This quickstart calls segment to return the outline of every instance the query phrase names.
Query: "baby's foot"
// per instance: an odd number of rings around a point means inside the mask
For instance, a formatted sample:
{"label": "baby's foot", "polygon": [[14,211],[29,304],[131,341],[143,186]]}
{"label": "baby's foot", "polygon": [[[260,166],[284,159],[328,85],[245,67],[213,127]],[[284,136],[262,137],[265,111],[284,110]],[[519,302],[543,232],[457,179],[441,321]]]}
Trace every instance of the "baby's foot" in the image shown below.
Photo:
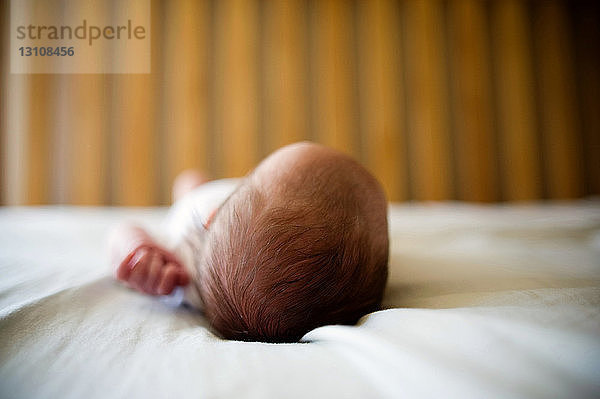
{"label": "baby's foot", "polygon": [[197,187],[205,183],[209,180],[205,173],[198,170],[193,169],[189,169],[180,173],[176,178],[173,184],[172,193],[172,197],[173,202],[179,199],[192,190]]}

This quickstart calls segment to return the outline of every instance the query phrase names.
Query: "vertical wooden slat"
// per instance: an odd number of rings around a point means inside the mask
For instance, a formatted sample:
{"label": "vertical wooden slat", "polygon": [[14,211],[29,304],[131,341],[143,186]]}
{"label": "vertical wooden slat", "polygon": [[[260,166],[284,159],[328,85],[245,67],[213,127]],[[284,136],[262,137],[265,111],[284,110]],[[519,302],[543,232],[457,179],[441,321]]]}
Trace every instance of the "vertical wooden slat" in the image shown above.
{"label": "vertical wooden slat", "polygon": [[[591,3],[576,4],[578,19],[574,27],[577,56],[573,58],[566,1],[534,2],[535,18],[528,18],[529,3],[515,0],[480,2],[475,0],[398,2],[383,0],[372,2],[321,1],[317,2],[252,2],[234,0],[214,2],[216,21],[212,23],[210,3],[182,0],[163,3],[168,13],[154,15],[155,22],[165,21],[170,26],[165,41],[163,98],[157,94],[157,70],[151,75],[8,75],[9,59],[4,55],[2,69],[2,155],[1,200],[3,204],[45,203],[57,199],[79,204],[102,204],[111,189],[116,204],[147,205],[158,203],[158,187],[165,188],[180,169],[191,167],[208,168],[211,140],[216,142],[223,176],[242,175],[258,161],[260,139],[267,140],[262,148],[268,150],[304,138],[309,125],[308,101],[313,101],[315,139],[354,154],[358,153],[358,129],[363,133],[363,156],[392,199],[405,199],[408,191],[404,181],[404,118],[407,117],[411,186],[415,199],[444,199],[453,196],[450,148],[455,148],[456,190],[459,200],[492,200],[497,193],[493,158],[499,158],[503,198],[508,200],[539,199],[545,187],[550,198],[564,198],[600,192],[600,76],[598,5]],[[492,115],[485,13],[486,6],[491,10],[492,53],[497,116]],[[450,65],[445,65],[443,3],[448,7]],[[451,142],[445,74],[450,66],[453,121]],[[204,58],[213,39],[217,57],[214,84],[207,76],[212,60]],[[8,3],[3,4],[3,41],[8,40]],[[306,38],[307,6],[311,11],[311,55]],[[217,108],[214,132],[206,131],[211,107]],[[57,184],[52,169],[59,161],[65,179]],[[359,51],[360,87],[356,88],[355,50]],[[400,38],[397,8],[401,9],[406,26]],[[215,106],[208,100],[208,84],[217,89]],[[110,166],[114,175],[111,187],[106,184],[106,171]],[[498,129],[498,148],[494,148],[493,121]],[[536,52],[532,54],[530,26],[535,34]],[[159,126],[163,128],[162,148],[156,140]],[[405,43],[407,53],[398,55],[400,39]],[[106,148],[106,132],[112,135],[112,147]],[[56,128],[67,146],[55,141]],[[151,44],[156,47],[162,40],[155,34]],[[579,133],[584,137],[584,148],[578,147]],[[42,4],[38,12],[55,12]],[[311,83],[304,67],[310,62]],[[159,168],[166,166],[162,183]],[[574,75],[579,85],[576,99]],[[355,39],[355,16],[359,35]],[[55,110],[62,100],[62,113]],[[541,136],[538,144],[538,114]],[[402,114],[406,97],[407,115]],[[536,93],[540,109],[536,115]],[[164,115],[166,124],[156,123]],[[306,99],[310,90],[315,98]],[[587,178],[584,192],[582,176]]]}
{"label": "vertical wooden slat", "polygon": [[362,94],[360,99],[363,143],[365,149],[367,164],[375,175],[381,182],[390,200],[397,201],[407,199],[407,183],[404,172],[405,166],[405,142],[403,129],[404,107],[403,97],[402,70],[399,3],[392,0],[378,0],[369,2],[360,2],[358,11],[359,21],[361,75],[360,84]]}
{"label": "vertical wooden slat", "polygon": [[170,185],[177,174],[185,169],[192,168],[208,171],[208,143],[207,120],[209,111],[208,86],[208,50],[210,5],[208,1],[186,0],[166,1],[165,54],[164,112],[165,116],[164,134],[167,153],[163,155],[167,160],[166,187]]}
{"label": "vertical wooden slat", "polygon": [[258,6],[256,2],[239,0],[216,1],[216,62],[215,91],[217,107],[216,112],[216,129],[217,149],[221,158],[221,173],[225,176],[239,176],[248,172],[258,160],[258,67],[257,63],[258,47]]}
{"label": "vertical wooden slat", "polygon": [[407,67],[407,114],[410,132],[409,140],[411,177],[414,197],[418,200],[441,200],[450,198],[452,194],[452,175],[450,157],[448,102],[448,94],[444,75],[445,65],[443,35],[442,2],[436,1],[409,1],[404,4],[406,27],[406,52],[405,59]]}
{"label": "vertical wooden slat", "polygon": [[[69,74],[61,78],[65,110],[61,114],[64,119],[60,126],[60,134],[64,134],[67,141],[67,148],[62,149],[65,160],[59,164],[68,170],[63,171],[67,186],[65,193],[60,193],[59,197],[65,198],[68,203],[82,205],[99,205],[104,203],[106,199],[106,181],[107,165],[105,159],[107,151],[106,144],[106,137],[109,127],[107,123],[109,104],[109,98],[106,85],[107,80],[105,74]],[[66,12],[71,13],[71,20],[82,20],[91,16],[104,22],[111,11],[108,2],[76,2]]]}
{"label": "vertical wooden slat", "polygon": [[307,134],[309,118],[306,86],[308,85],[306,69],[307,46],[306,23],[306,2],[300,1],[275,0],[263,3],[265,20],[263,31],[264,64],[263,69],[264,93],[264,123],[266,152],[270,152],[284,145],[304,139]]}
{"label": "vertical wooden slat", "polygon": [[[113,126],[111,130],[112,138],[111,142],[114,165],[112,172],[112,202],[118,205],[150,206],[158,203],[159,180],[158,175],[160,149],[156,145],[156,134],[158,113],[155,108],[156,103],[155,78],[154,74],[119,74],[112,79],[113,89]],[[150,31],[150,38],[152,45],[152,57],[155,61],[157,55],[155,51],[160,36],[156,8],[153,1],[153,16]],[[121,2],[117,1],[115,13],[119,14],[119,7],[129,7],[128,15],[135,15],[146,11],[144,3],[135,1]],[[114,59],[119,60],[124,54],[116,54]],[[127,54],[128,58],[136,54]]]}
{"label": "vertical wooden slat", "polygon": [[515,0],[492,2],[492,25],[495,66],[496,87],[498,95],[498,120],[502,177],[503,197],[508,200],[530,200],[541,197],[540,149],[536,139],[536,126],[534,90],[534,81],[532,67],[530,37],[527,27],[527,11],[523,2]]}
{"label": "vertical wooden slat", "polygon": [[29,120],[26,143],[27,156],[26,161],[28,166],[26,178],[27,183],[26,204],[33,205],[49,203],[50,195],[50,145],[53,110],[53,102],[47,101],[54,95],[54,76],[46,74],[32,74],[27,77],[29,84],[28,116]]}
{"label": "vertical wooden slat", "polygon": [[320,142],[351,154],[357,153],[355,114],[355,83],[354,62],[352,42],[354,35],[352,21],[352,9],[348,2],[333,0],[324,0],[315,2],[313,10],[313,30],[314,66],[312,70],[314,77],[313,93],[315,102],[314,110],[315,114],[315,136]]}
{"label": "vertical wooden slat", "polygon": [[109,106],[105,83],[107,79],[102,75],[69,75],[66,81],[67,98],[70,122],[67,133],[70,145],[68,156],[68,173],[67,178],[70,184],[67,199],[69,203],[81,205],[99,205],[105,202],[106,187],[105,182],[107,167],[105,160],[106,150],[105,140],[108,130],[106,113]]}
{"label": "vertical wooden slat", "polygon": [[[172,182],[170,178],[168,164],[170,155],[167,146],[170,140],[169,131],[166,127],[165,100],[167,89],[165,82],[167,60],[166,41],[167,31],[165,17],[167,6],[163,0],[150,0],[151,10],[150,20],[151,26],[151,66],[150,77],[153,86],[152,90],[155,98],[150,105],[154,114],[153,119],[155,126],[153,130],[155,150],[155,168],[154,173],[155,199],[153,205],[167,205],[172,203]],[[200,158],[208,153],[203,150]],[[197,65],[199,73],[201,67]]]}
{"label": "vertical wooden slat", "polygon": [[22,205],[26,203],[28,167],[27,141],[29,125],[28,98],[29,76],[25,75],[7,74],[3,81],[2,105],[4,130],[2,140],[2,151],[3,157],[2,172],[3,176],[2,183],[2,205]]}
{"label": "vertical wooden slat", "polygon": [[578,127],[575,105],[575,81],[572,52],[569,46],[570,33],[564,6],[557,0],[540,2],[537,7],[535,26],[539,65],[538,75],[540,83],[541,123],[543,135],[545,170],[545,179],[549,197],[554,198],[573,198],[582,195],[583,181],[581,150],[577,133]]}
{"label": "vertical wooden slat", "polygon": [[581,124],[584,147],[583,155],[585,162],[586,188],[586,194],[600,195],[600,66],[600,23],[600,5],[596,2],[588,3],[581,2],[576,3],[575,24],[577,55],[577,76],[579,80],[579,87]]}
{"label": "vertical wooden slat", "polygon": [[[0,28],[3,34],[0,39],[3,43],[3,52],[2,97],[0,106],[2,110],[2,140],[0,148],[2,155],[2,163],[1,167],[2,177],[2,205],[21,205],[26,203],[28,166],[27,159],[27,143],[29,124],[29,111],[28,107],[29,95],[29,76],[22,74],[12,74],[10,68],[10,56],[9,49],[10,45],[11,7],[10,2],[2,2],[3,18]],[[31,11],[26,9],[22,3],[13,3],[14,11],[27,16]]]}
{"label": "vertical wooden slat", "polygon": [[471,201],[492,201],[497,199],[496,155],[494,138],[491,79],[491,71],[488,56],[489,46],[486,31],[485,3],[477,0],[458,0],[448,3],[448,10],[450,37],[450,56],[453,88],[452,93],[454,126],[453,137],[455,143],[456,183],[457,199]]}
{"label": "vertical wooden slat", "polygon": [[[26,199],[26,204],[33,205],[49,203],[50,197],[50,172],[52,167],[50,153],[51,149],[52,129],[56,112],[55,103],[52,99],[56,96],[56,75],[48,74],[31,74],[27,76],[28,85],[28,103],[25,115],[28,119],[28,127],[26,133],[26,155],[27,169],[26,180],[27,184]],[[35,21],[42,21],[44,17],[50,16],[50,20],[55,20],[56,11],[49,2],[36,2],[31,11]]]}
{"label": "vertical wooden slat", "polygon": [[6,154],[7,134],[8,122],[7,124],[8,110],[7,104],[8,100],[7,90],[10,83],[9,77],[10,75],[10,67],[9,38],[10,34],[9,30],[10,24],[9,13],[10,11],[8,2],[1,2],[0,5],[0,206],[4,205],[7,201],[7,184],[6,186],[7,177],[6,168],[8,167]]}

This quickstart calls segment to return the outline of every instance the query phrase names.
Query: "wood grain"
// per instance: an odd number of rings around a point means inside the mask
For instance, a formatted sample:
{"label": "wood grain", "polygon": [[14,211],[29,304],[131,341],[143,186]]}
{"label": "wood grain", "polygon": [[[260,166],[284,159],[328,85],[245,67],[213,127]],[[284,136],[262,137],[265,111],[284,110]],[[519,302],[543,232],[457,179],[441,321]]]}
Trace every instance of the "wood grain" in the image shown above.
{"label": "wood grain", "polygon": [[[9,7],[0,5],[2,23],[2,79],[0,204],[70,203],[75,204],[153,205],[169,203],[172,179],[185,168],[203,169],[216,178],[244,175],[272,150],[295,141],[310,139],[352,154],[377,176],[391,200],[420,200],[513,201],[579,197],[600,193],[600,50],[599,5],[593,2],[503,0],[490,2],[474,0],[368,1],[249,0],[152,0],[151,74],[55,75],[9,75]],[[107,0],[91,10],[87,1],[66,10],[52,9],[49,3],[22,12],[84,16],[125,15],[125,7],[141,7],[133,12],[141,16],[144,1]],[[125,50],[100,58],[104,60],[142,59],[142,54]]]}
{"label": "wood grain", "polygon": [[[153,74],[126,74],[114,75],[112,80],[113,106],[112,110],[113,118],[111,133],[112,157],[112,201],[115,205],[142,206],[157,204],[159,200],[160,182],[159,177],[160,159],[164,154],[163,149],[157,147],[157,141],[160,113],[156,113],[157,107],[156,70]],[[156,50],[159,40],[152,40],[154,36],[159,37],[160,28],[159,21],[160,16],[154,10],[150,34],[152,50]],[[119,13],[119,7],[140,7],[139,12],[145,12],[142,3],[132,2],[122,3],[117,1],[115,12]],[[136,57],[136,54],[114,54],[116,60],[126,57]],[[129,10],[135,15],[135,9]],[[156,59],[156,53],[152,58]]]}
{"label": "wood grain", "polygon": [[358,154],[356,123],[356,78],[354,70],[355,60],[352,46],[354,35],[352,10],[348,3],[341,1],[329,0],[317,1],[313,6],[312,25],[314,29],[312,33],[313,63],[313,89],[315,137],[319,142],[350,154]]}
{"label": "wood grain", "polygon": [[418,200],[440,200],[452,198],[451,146],[450,148],[447,82],[445,78],[445,67],[443,33],[442,3],[438,1],[404,2],[404,7],[407,35],[405,39],[406,44],[407,86],[407,115],[409,123],[410,147],[410,162],[413,197]]}
{"label": "wood grain", "polygon": [[264,107],[263,111],[264,129],[265,153],[269,153],[282,146],[307,138],[309,126],[308,93],[308,74],[306,69],[308,52],[307,33],[307,10],[306,3],[302,1],[275,0],[264,3],[263,44],[264,54],[263,63]]}
{"label": "wood grain", "polygon": [[485,10],[485,3],[477,0],[458,0],[448,3],[450,47],[449,51],[452,74],[452,96],[454,129],[453,138],[455,143],[456,185],[457,199],[471,201],[492,201],[497,198],[496,153],[494,136],[491,70]]}
{"label": "wood grain", "polygon": [[107,146],[109,98],[104,75],[69,75],[63,81],[63,90],[65,90],[67,113],[68,123],[65,127],[68,144],[68,148],[63,149],[67,158],[61,165],[67,168],[66,173],[68,192],[64,193],[66,202],[79,205],[99,205],[105,203],[107,199],[106,174],[108,170],[106,159],[108,149]]}
{"label": "wood grain", "polygon": [[45,74],[33,74],[27,76],[28,86],[28,99],[27,110],[33,117],[28,119],[26,134],[25,161],[28,167],[25,175],[26,185],[25,204],[30,205],[36,205],[48,203],[50,199],[50,179],[51,159],[50,155],[54,109],[45,99],[52,97],[55,87],[54,76]]}
{"label": "wood grain", "polygon": [[217,155],[220,161],[220,176],[227,177],[243,176],[259,161],[258,151],[259,95],[257,58],[259,47],[258,29],[259,25],[258,3],[240,0],[225,0],[216,3],[215,62],[215,91],[216,113],[215,134]]}
{"label": "wood grain", "polygon": [[366,163],[369,168],[382,183],[389,199],[396,201],[408,199],[408,184],[406,172],[406,141],[403,127],[404,117],[404,87],[402,79],[402,64],[399,3],[391,0],[377,0],[369,2],[361,2],[357,11],[359,18],[359,42],[361,66],[360,86],[362,94],[360,100],[361,126]]}
{"label": "wood grain", "polygon": [[557,1],[547,1],[539,4],[535,27],[539,64],[539,99],[541,106],[541,124],[544,132],[543,141],[545,182],[548,196],[552,198],[577,198],[583,193],[583,162],[577,129],[578,125],[576,110],[575,76],[573,72],[573,54],[569,46],[570,32],[567,24],[565,7]]}
{"label": "wood grain", "polygon": [[582,2],[577,4],[575,24],[577,60],[577,76],[579,80],[579,98],[581,121],[581,134],[584,145],[583,157],[585,165],[586,193],[600,195],[600,119],[600,77],[600,26],[598,22],[600,18],[600,5],[596,1],[592,4]]}
{"label": "wood grain", "polygon": [[192,168],[208,171],[209,143],[208,121],[210,109],[209,78],[208,74],[209,62],[208,53],[210,33],[210,6],[209,1],[183,0],[165,2],[166,11],[164,57],[171,62],[165,62],[164,81],[163,111],[165,116],[164,134],[166,169],[164,186],[168,187],[181,170]]}
{"label": "wood grain", "polygon": [[502,197],[507,200],[531,200],[542,197],[542,184],[540,146],[536,136],[537,124],[535,101],[535,85],[532,62],[531,35],[527,28],[528,24],[527,10],[524,3],[516,0],[492,2],[492,29],[495,57],[495,85],[498,95],[497,102],[498,106],[497,110],[502,178]]}

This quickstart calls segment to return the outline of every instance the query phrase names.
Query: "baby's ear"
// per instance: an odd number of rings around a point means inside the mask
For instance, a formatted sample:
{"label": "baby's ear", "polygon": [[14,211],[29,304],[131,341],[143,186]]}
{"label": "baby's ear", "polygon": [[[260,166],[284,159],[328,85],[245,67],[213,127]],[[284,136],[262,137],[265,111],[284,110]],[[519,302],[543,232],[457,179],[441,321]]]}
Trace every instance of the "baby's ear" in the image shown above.
{"label": "baby's ear", "polygon": [[218,208],[214,208],[210,213],[204,225],[205,228],[208,229],[212,223],[213,220],[217,212]]}

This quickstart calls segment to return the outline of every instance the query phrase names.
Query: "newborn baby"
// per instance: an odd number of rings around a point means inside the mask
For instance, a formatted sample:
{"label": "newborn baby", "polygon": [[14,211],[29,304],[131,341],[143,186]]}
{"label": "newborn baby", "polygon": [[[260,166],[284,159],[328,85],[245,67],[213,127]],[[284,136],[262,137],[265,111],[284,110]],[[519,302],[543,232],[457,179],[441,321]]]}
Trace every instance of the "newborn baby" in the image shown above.
{"label": "newborn baby", "polygon": [[225,338],[248,341],[293,342],[315,327],[330,324],[354,324],[362,315],[379,309],[387,277],[388,248],[387,203],[381,187],[373,176],[348,156],[323,146],[305,142],[286,146],[270,155],[232,189],[231,181],[214,181],[188,191],[183,186],[193,187],[189,177],[175,187],[179,192],[187,192],[171,209],[166,233],[168,241],[161,245],[140,227],[122,226],[111,237],[111,254],[117,278],[139,291],[154,295],[167,295],[177,286],[185,286],[185,301],[202,310],[213,329]]}

